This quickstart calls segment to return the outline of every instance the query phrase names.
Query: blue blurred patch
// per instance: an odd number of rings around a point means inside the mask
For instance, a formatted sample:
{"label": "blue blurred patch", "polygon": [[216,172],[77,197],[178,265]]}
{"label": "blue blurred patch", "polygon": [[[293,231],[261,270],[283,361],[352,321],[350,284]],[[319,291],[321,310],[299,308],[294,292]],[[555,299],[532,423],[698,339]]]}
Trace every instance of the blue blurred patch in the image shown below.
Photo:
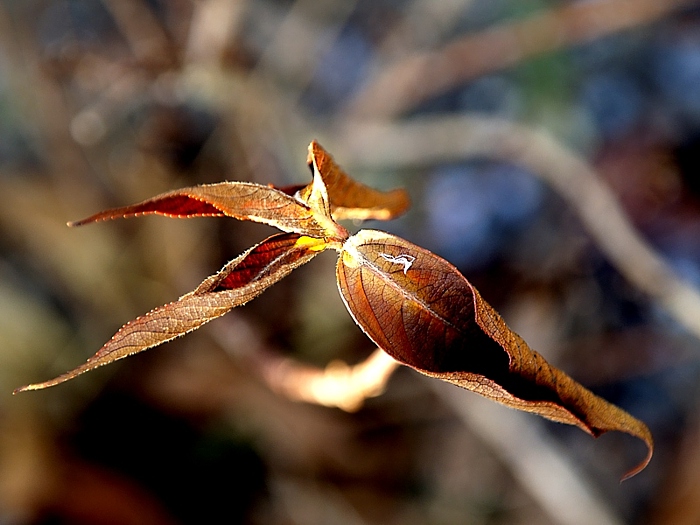
{"label": "blue blurred patch", "polygon": [[520,231],[534,218],[543,200],[543,189],[541,183],[527,172],[514,166],[490,164],[474,166],[451,166],[438,169],[432,175],[425,194],[426,230],[426,244],[460,267],[479,267],[489,263],[509,242]]}
{"label": "blue blurred patch", "polygon": [[581,100],[584,107],[590,114],[600,133],[604,138],[615,139],[631,131],[640,118],[644,105],[644,98],[639,86],[632,77],[621,73],[603,73],[601,74],[593,75],[584,81],[581,94]]}
{"label": "blue blurred patch", "polygon": [[462,89],[458,95],[459,110],[471,112],[486,113],[507,118],[516,118],[523,111],[524,100],[520,89],[515,82],[503,75],[489,76],[478,79]]}
{"label": "blue blurred patch", "polygon": [[87,46],[106,41],[106,37],[115,34],[116,27],[111,17],[101,2],[67,1],[50,2],[39,16],[37,28],[39,41],[45,52],[59,54],[65,45],[78,44]]}
{"label": "blue blurred patch", "polygon": [[651,72],[653,80],[671,110],[676,111],[691,119],[696,124],[700,124],[700,34],[695,34],[660,45],[651,64]]}
{"label": "blue blurred patch", "polygon": [[324,112],[329,111],[344,103],[349,99],[350,95],[367,75],[367,69],[372,56],[372,47],[363,34],[349,26],[339,36],[322,56],[317,65],[309,90],[305,93],[304,102],[317,112]]}

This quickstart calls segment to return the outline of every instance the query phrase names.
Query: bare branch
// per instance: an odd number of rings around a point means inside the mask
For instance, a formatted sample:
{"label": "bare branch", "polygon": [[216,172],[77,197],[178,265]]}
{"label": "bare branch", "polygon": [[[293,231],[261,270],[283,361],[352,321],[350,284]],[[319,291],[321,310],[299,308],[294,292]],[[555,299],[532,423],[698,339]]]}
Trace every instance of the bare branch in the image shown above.
{"label": "bare branch", "polygon": [[135,57],[139,60],[159,64],[169,60],[171,46],[167,35],[161,25],[148,7],[140,0],[103,0],[104,5],[111,13],[117,25],[127,41]]}
{"label": "bare branch", "polygon": [[470,34],[449,44],[437,51],[414,54],[376,71],[375,77],[368,80],[366,86],[349,105],[348,111],[351,115],[378,118],[389,118],[406,112],[423,101],[487,73],[503,69],[540,54],[569,47],[574,44],[590,41],[605,35],[650,23],[684,6],[695,4],[698,0],[595,0],[595,1],[567,3],[560,7],[540,12],[526,19],[502,24],[475,34]]}

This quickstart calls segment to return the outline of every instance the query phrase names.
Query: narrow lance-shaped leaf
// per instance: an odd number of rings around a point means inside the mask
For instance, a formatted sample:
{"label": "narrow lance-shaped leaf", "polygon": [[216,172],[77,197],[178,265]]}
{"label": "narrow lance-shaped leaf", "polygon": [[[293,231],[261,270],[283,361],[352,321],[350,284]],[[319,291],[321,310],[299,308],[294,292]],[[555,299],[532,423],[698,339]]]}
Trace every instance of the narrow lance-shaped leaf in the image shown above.
{"label": "narrow lance-shaped leaf", "polygon": [[344,230],[317,210],[312,209],[309,205],[275,188],[254,183],[240,182],[223,182],[218,183],[185,188],[161,194],[137,204],[102,211],[84,219],[70,223],[69,226],[78,226],[97,221],[151,214],[157,214],[177,218],[212,216],[216,217],[227,216],[242,220],[249,220],[275,226],[281,230],[319,238],[346,238]]}
{"label": "narrow lance-shaped leaf", "polygon": [[559,422],[576,425],[595,437],[612,430],[624,432],[639,438],[647,445],[648,454],[640,464],[625,475],[624,479],[641,471],[650,461],[653,449],[652,437],[646,425],[619,408],[598,397],[558,369],[548,364],[541,355],[531,349],[520,336],[510,330],[496,311],[482,299],[477,290],[448,262],[428,251],[392,235],[364,229],[344,243],[337,267],[338,285],[345,304],[355,320],[375,343],[396,359],[426,375],[455,384],[510,407],[534,413]]}
{"label": "narrow lance-shaped leaf", "polygon": [[206,279],[198,288],[176,301],[160,307],[126,324],[93,356],[82,365],[51,380],[18,388],[15,392],[41,389],[59,384],[88,371],[179,337],[226,313],[236,306],[242,305],[256,297],[270,286],[287,275],[294,269],[307,262],[327,247],[324,241],[292,233],[274,235],[244,253],[229,263],[218,273]]}
{"label": "narrow lance-shaped leaf", "polygon": [[[390,220],[404,213],[410,207],[410,200],[407,193],[404,189],[396,189],[388,191],[382,191],[371,188],[356,181],[346,174],[336,163],[331,155],[317,142],[313,141],[309,144],[307,162],[315,179],[318,175],[324,182],[329,200],[332,217],[336,220],[348,219],[365,220],[369,219],[384,220]],[[309,203],[312,198],[313,188],[313,183],[306,186],[296,186],[281,189],[286,193],[293,194],[297,193],[302,201]]]}

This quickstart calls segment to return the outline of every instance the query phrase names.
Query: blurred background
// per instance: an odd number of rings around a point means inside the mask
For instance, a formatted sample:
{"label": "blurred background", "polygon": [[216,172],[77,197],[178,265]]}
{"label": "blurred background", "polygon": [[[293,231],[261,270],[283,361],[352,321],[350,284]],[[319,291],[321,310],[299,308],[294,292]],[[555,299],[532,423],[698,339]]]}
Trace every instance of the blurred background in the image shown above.
{"label": "blurred background", "polygon": [[[700,284],[700,4],[690,0],[297,0],[3,0],[0,4],[0,523],[4,525],[249,523],[254,524],[700,524],[700,334],[655,296],[656,275],[629,278],[642,256],[609,256],[627,237],[614,237],[610,206],[566,194],[566,178],[583,170],[623,212],[628,222],[689,288]],[[345,311],[336,289],[333,253],[323,254],[252,302],[190,335],[48,390],[11,396],[19,385],[48,379],[85,361],[124,323],[193,289],[201,280],[274,230],[229,219],[176,220],[150,216],[69,229],[64,224],[108,207],[126,205],[178,187],[229,180],[289,185],[307,182],[306,145],[316,138],[354,178],[381,189],[405,186],[414,203],[407,216],[387,224],[370,223],[429,249],[453,262],[532,347],[590,389],[649,424],[657,445],[649,468],[621,485],[618,478],[644,455],[640,444],[625,435],[605,435],[596,441],[582,431],[509,410],[401,367],[383,393],[354,412],[297,402],[277,393],[263,370],[286,362],[322,367],[335,360],[358,364],[375,349]],[[700,319],[690,305],[685,317]]]}

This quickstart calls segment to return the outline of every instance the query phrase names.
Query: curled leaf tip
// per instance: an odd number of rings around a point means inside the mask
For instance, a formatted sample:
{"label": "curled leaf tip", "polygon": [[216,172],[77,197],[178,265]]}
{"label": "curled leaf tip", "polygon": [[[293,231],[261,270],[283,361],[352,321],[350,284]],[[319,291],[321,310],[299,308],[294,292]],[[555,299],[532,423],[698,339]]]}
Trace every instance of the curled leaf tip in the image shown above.
{"label": "curled leaf tip", "polygon": [[639,431],[636,433],[628,432],[629,434],[642,440],[647,447],[647,453],[643,460],[636,466],[625,473],[620,480],[621,483],[635,476],[645,469],[652,459],[654,447],[653,440],[651,433],[644,423],[639,422],[641,426]]}
{"label": "curled leaf tip", "polygon": [[[335,220],[366,220],[370,219],[383,220],[389,220],[397,217],[404,213],[410,206],[410,199],[407,192],[401,188],[388,191],[377,190],[364,185],[353,179],[335,162],[333,158],[315,139],[309,144],[307,162],[313,172],[318,174],[323,180],[329,197],[332,214]],[[309,190],[302,190],[302,196]]]}

